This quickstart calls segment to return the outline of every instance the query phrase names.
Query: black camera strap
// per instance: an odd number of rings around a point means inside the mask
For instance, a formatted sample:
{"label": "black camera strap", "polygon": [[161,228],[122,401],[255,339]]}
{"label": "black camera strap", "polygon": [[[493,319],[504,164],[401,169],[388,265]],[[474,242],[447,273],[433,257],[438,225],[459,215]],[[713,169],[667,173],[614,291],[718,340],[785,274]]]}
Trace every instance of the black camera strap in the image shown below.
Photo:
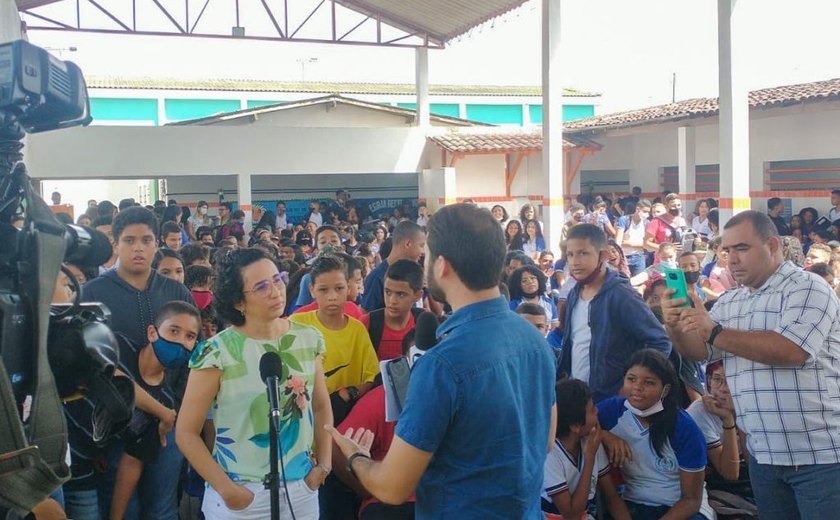
{"label": "black camera strap", "polygon": [[65,243],[62,226],[55,220],[46,204],[39,198],[34,196],[23,164],[18,162],[12,175],[19,179],[27,202],[27,224],[30,228],[29,239],[20,244],[23,262],[19,265],[30,271],[21,277],[21,289],[30,305],[34,327],[31,347],[35,354],[35,384],[28,430],[28,439],[23,427],[7,372],[0,358],[0,468],[0,504],[22,511],[29,511],[48,496],[71,476],[66,462],[67,432],[62,403],[57,390],[49,363],[47,349],[47,336],[50,319],[50,306],[57,276],[64,256]]}

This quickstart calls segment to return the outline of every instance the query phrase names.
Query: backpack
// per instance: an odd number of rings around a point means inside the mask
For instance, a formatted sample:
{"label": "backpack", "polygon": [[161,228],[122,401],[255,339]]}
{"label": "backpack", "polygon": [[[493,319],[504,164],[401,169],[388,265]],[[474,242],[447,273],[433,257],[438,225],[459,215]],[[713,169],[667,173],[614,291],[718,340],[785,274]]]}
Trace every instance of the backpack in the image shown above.
{"label": "backpack", "polygon": [[[385,323],[384,313],[385,309],[381,308],[371,312],[369,315],[368,328],[368,332],[375,351],[378,353],[379,344],[382,338]],[[419,316],[423,311],[423,308],[412,307],[411,312],[416,323]]]}

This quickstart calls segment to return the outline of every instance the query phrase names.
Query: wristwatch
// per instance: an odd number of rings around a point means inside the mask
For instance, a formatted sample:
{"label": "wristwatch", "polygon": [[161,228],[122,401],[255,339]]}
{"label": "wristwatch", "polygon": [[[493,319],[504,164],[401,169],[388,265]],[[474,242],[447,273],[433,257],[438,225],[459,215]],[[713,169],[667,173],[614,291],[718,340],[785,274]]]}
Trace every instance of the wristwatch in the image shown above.
{"label": "wristwatch", "polygon": [[367,454],[360,452],[356,452],[351,455],[348,459],[347,464],[347,469],[354,477],[358,478],[354,470],[352,465],[354,461],[358,458],[364,458],[370,460],[370,458]]}
{"label": "wristwatch", "polygon": [[714,346],[714,342],[716,338],[723,329],[722,325],[718,323],[715,326],[712,330],[709,337],[706,342],[709,346]]}
{"label": "wristwatch", "polygon": [[349,396],[351,402],[357,401],[360,395],[360,392],[357,387],[353,386],[350,386],[345,388]]}

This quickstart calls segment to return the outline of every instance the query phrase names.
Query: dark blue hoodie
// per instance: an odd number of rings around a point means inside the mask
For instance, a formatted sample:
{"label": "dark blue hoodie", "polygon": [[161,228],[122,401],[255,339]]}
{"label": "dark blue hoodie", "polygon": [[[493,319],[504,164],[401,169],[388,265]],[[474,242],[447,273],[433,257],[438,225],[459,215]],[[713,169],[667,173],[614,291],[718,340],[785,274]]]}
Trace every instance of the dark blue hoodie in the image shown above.
{"label": "dark blue hoodie", "polygon": [[[640,296],[630,285],[628,280],[613,270],[608,269],[603,285],[590,303],[588,321],[592,336],[589,349],[590,367],[590,379],[588,383],[595,402],[617,395],[622,386],[625,365],[633,354],[640,349],[653,348],[669,356],[672,346],[665,330]],[[568,296],[564,322],[568,330],[564,336],[558,373],[571,375],[571,361],[572,341],[571,334],[572,312],[580,297],[581,286],[577,285]]]}
{"label": "dark blue hoodie", "polygon": [[147,329],[154,321],[160,308],[168,302],[176,300],[195,304],[190,292],[184,285],[158,274],[152,269],[146,288],[140,291],[119,277],[116,269],[112,269],[83,285],[82,302],[100,302],[105,304],[111,312],[110,326],[113,331],[123,335],[135,345],[144,345],[148,344]]}

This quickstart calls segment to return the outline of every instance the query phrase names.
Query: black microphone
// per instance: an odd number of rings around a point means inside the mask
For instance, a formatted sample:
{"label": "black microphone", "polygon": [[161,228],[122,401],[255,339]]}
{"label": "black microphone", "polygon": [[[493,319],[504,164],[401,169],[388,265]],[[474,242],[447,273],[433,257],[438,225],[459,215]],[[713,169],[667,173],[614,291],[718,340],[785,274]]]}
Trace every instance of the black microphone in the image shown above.
{"label": "black microphone", "polygon": [[[279,398],[279,382],[282,377],[282,362],[278,354],[274,352],[267,352],[261,356],[259,366],[261,378],[267,386],[267,392],[270,410],[269,415],[269,433],[270,469],[263,482],[266,489],[270,490],[270,504],[271,520],[279,519],[279,493],[281,470],[283,486],[286,487],[285,470],[282,458],[282,450],[279,445],[280,420],[281,416]],[[280,464],[278,469],[278,458]],[[288,500],[288,489],[286,493]],[[289,505],[291,511],[291,501]]]}
{"label": "black microphone", "polygon": [[100,266],[113,256],[113,247],[111,242],[105,234],[90,227],[74,225],[65,225],[65,237],[66,249],[64,261],[85,266]]}
{"label": "black microphone", "polygon": [[282,372],[282,363],[278,354],[273,352],[266,352],[260,359],[259,369],[261,378],[268,387],[268,397],[271,416],[279,418],[280,414],[279,383]]}
{"label": "black microphone", "polygon": [[436,332],[439,325],[438,318],[432,313],[427,311],[420,314],[416,320],[415,329],[415,347],[420,350],[425,351],[435,346],[437,342]]}

